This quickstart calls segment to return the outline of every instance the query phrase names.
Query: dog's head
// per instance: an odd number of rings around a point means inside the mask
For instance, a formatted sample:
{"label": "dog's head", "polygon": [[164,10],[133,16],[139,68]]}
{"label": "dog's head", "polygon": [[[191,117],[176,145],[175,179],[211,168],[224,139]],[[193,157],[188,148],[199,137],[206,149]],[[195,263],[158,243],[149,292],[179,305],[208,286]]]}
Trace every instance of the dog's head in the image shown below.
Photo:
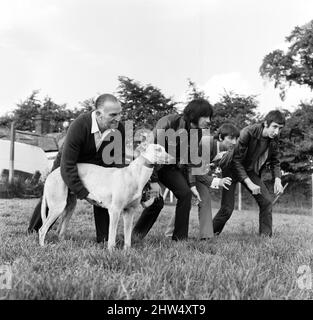
{"label": "dog's head", "polygon": [[146,159],[153,164],[167,164],[174,163],[174,157],[173,157],[167,153],[164,147],[158,144],[148,144],[144,151],[141,152],[141,155]]}

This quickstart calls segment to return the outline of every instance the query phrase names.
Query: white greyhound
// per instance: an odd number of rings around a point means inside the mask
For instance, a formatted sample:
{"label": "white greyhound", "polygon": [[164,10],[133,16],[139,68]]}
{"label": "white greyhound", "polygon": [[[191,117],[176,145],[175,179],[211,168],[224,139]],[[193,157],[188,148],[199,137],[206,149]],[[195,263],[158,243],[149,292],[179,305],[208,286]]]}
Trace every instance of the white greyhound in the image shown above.
{"label": "white greyhound", "polygon": [[[101,202],[100,206],[108,209],[110,222],[109,226],[108,249],[111,250],[115,247],[118,222],[121,213],[123,213],[124,227],[124,249],[131,247],[131,238],[133,219],[134,214],[140,207],[140,202],[143,188],[150,178],[152,174],[154,164],[163,164],[170,163],[173,158],[165,150],[161,145],[155,144],[149,144],[139,157],[132,161],[127,167],[121,168],[107,168],[91,164],[81,163],[77,164],[79,177],[88,191],[94,194]],[[41,215],[43,224],[39,231],[39,243],[43,247],[46,234],[50,227],[59,216],[63,217],[59,227],[59,237],[63,238],[71,216],[76,206],[76,197],[72,194],[68,194],[68,188],[62,178],[60,172],[60,167],[49,174],[45,182],[41,210]],[[48,217],[46,217],[46,209],[47,205],[49,209]]]}

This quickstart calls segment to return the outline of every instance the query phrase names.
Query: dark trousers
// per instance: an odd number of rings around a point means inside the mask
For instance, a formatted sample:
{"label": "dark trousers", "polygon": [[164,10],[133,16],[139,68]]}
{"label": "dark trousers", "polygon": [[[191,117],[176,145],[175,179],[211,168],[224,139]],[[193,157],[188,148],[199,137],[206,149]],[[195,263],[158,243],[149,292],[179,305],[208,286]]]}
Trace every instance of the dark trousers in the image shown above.
{"label": "dark trousers", "polygon": [[[175,222],[174,231],[172,237],[173,240],[182,240],[188,238],[188,232],[189,218],[191,207],[191,202],[192,194],[184,174],[175,166],[168,165],[162,167],[158,172],[159,181],[166,187],[171,190],[177,199],[177,202],[175,212]],[[157,218],[162,208],[159,206],[152,208],[146,208],[142,213],[134,228],[133,232],[144,236],[150,230]]]}
{"label": "dark trousers", "polygon": [[156,198],[152,204],[149,207],[145,208],[137,222],[133,230],[132,234],[141,239],[143,239],[152,227],[160,213],[164,205],[164,201],[162,197],[161,196],[157,198]]}
{"label": "dark trousers", "polygon": [[[267,188],[264,183],[261,179],[259,175],[254,172],[247,172],[248,175],[252,182],[261,187],[261,193],[253,196],[258,204],[259,208],[259,233],[264,235],[271,236],[272,234],[272,198]],[[232,183],[228,190],[223,188],[222,193],[221,207],[217,213],[213,220],[213,225],[214,233],[221,233],[226,223],[231,216],[234,209],[235,191],[237,180],[232,177],[233,179]],[[232,175],[226,172],[222,174],[224,177]],[[243,184],[247,189],[251,194],[251,192],[243,182]]]}
{"label": "dark trousers", "polygon": [[94,215],[96,231],[96,240],[99,244],[100,243],[104,241],[108,241],[109,227],[109,214],[107,209],[105,208],[100,207],[96,206],[93,206],[94,210]]}
{"label": "dark trousers", "polygon": [[[32,233],[34,231],[38,232],[38,231],[42,225],[41,212],[42,197],[34,209],[34,210],[33,214],[29,223],[28,229],[28,233]],[[48,208],[46,208],[46,217],[48,214]],[[49,231],[53,225],[55,222],[50,226],[50,227]]]}
{"label": "dark trousers", "polygon": [[[94,215],[96,230],[96,239],[98,243],[109,240],[108,239],[109,221],[109,217],[108,210],[100,207],[94,206]],[[42,200],[40,200],[40,201],[35,208],[28,227],[28,233],[32,233],[34,231],[38,232],[38,231],[42,225],[41,212],[41,204]],[[46,214],[47,216],[48,214],[48,209],[47,207]],[[52,226],[51,226],[49,230],[50,230]]]}

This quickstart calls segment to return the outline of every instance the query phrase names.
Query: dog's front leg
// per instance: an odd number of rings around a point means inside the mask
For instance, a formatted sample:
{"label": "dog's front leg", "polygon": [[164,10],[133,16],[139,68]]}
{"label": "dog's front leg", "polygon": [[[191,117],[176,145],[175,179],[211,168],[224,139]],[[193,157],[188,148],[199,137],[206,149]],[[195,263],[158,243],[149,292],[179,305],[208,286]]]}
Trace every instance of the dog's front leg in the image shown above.
{"label": "dog's front leg", "polygon": [[109,226],[108,244],[108,248],[110,252],[111,251],[114,249],[116,242],[116,236],[119,219],[121,211],[121,209],[113,208],[108,210],[109,212],[109,221],[110,219]]}
{"label": "dog's front leg", "polygon": [[134,213],[137,211],[133,209],[135,208],[130,208],[132,209],[126,210],[123,213],[124,232],[124,250],[126,250],[131,247],[131,240],[133,221]]}

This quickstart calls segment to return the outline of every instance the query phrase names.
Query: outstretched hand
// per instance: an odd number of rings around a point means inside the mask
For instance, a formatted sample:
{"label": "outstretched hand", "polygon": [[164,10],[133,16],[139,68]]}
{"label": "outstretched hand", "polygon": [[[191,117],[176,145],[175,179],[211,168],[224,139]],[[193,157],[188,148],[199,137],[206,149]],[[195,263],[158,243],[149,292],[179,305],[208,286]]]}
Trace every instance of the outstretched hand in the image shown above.
{"label": "outstretched hand", "polygon": [[260,186],[255,184],[252,182],[247,185],[250,190],[254,196],[255,195],[262,193],[261,192],[261,188]]}
{"label": "outstretched hand", "polygon": [[221,178],[219,184],[219,186],[225,188],[227,190],[229,190],[228,185],[229,187],[232,183],[232,178],[228,177],[224,177],[226,178]]}

